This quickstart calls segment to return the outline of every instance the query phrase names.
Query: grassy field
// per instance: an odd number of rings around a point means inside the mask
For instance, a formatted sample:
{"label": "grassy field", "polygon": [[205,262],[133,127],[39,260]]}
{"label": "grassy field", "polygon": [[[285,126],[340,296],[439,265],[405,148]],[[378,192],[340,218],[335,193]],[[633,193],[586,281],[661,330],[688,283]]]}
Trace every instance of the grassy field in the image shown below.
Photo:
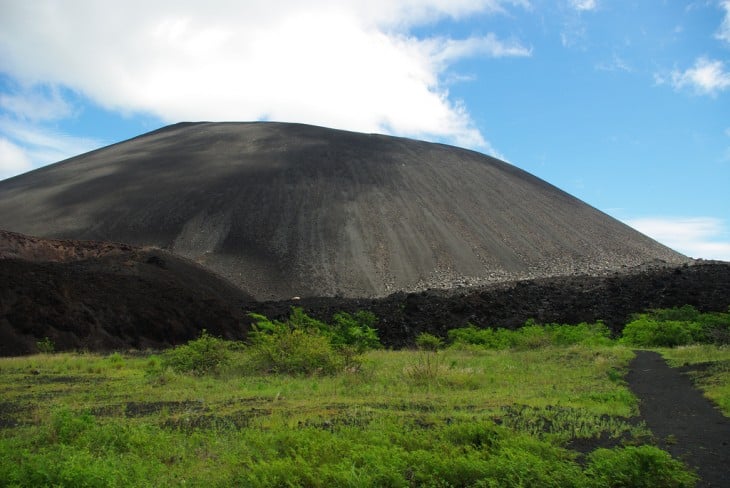
{"label": "grassy field", "polygon": [[617,470],[640,470],[641,463],[654,462],[679,481],[668,486],[691,486],[690,479],[667,454],[644,445],[650,442],[647,430],[633,419],[638,405],[621,378],[633,353],[623,346],[573,346],[518,350],[449,349],[441,351],[369,351],[355,365],[333,375],[252,374],[245,366],[249,360],[246,350],[234,350],[227,366],[214,375],[182,374],[163,367],[159,356],[142,354],[52,354],[0,359],[0,484],[28,486],[58,485],[65,486],[365,486],[611,486]]}
{"label": "grassy field", "polygon": [[259,316],[247,344],[227,342],[208,335],[162,353],[52,354],[53,342],[45,339],[37,344],[46,354],[0,360],[0,486],[144,486],[463,487],[692,487],[697,477],[657,446],[638,416],[638,402],[623,381],[635,347],[673,346],[658,349],[674,367],[685,368],[709,397],[730,414],[730,313],[701,313],[690,307],[639,314],[625,327],[623,337],[614,339],[603,324],[527,324],[519,330],[462,328],[449,331],[447,341],[424,333],[415,339],[419,349],[394,351],[379,349],[372,313],[336,314],[327,325],[294,308],[289,319],[281,323]]}

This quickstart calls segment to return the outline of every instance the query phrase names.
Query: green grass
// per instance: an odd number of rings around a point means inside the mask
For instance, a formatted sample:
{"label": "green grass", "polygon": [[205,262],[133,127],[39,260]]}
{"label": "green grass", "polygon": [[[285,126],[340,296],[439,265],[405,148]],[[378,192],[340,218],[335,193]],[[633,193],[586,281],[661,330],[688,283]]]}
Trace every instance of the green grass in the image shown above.
{"label": "green grass", "polygon": [[[649,436],[644,426],[630,419],[637,413],[637,402],[621,379],[633,352],[622,346],[572,346],[519,350],[487,350],[467,347],[434,351],[369,351],[360,357],[359,363],[333,374],[295,375],[255,373],[250,367],[249,351],[234,347],[214,374],[180,374],[155,355],[43,354],[29,357],[0,359],[0,486],[348,486],[618,486],[611,477],[647,463],[677,482],[666,486],[691,486],[691,476],[664,452],[643,444]],[[576,441],[607,442],[619,446],[584,456],[570,448]],[[429,374],[415,374],[428,361]]]}

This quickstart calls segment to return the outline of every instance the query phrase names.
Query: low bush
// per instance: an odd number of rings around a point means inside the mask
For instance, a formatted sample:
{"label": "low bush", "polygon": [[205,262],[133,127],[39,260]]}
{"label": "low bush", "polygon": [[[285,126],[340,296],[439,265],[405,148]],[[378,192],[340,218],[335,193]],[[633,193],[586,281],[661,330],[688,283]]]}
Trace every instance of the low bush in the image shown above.
{"label": "low bush", "polygon": [[641,316],[630,322],[625,326],[622,335],[623,341],[631,345],[643,347],[672,347],[689,344],[694,341],[689,327],[685,323],[677,321],[658,321],[645,316]]}
{"label": "low bush", "polygon": [[675,488],[694,487],[698,479],[696,475],[688,471],[681,462],[672,458],[668,453],[653,446],[644,445],[610,449],[597,449],[588,456],[588,464],[586,472],[594,481],[596,486],[646,488],[662,487],[669,488]]}
{"label": "low bush", "polygon": [[334,346],[339,347],[351,347],[357,354],[362,353],[368,350],[380,348],[381,344],[375,328],[374,327],[377,322],[376,316],[370,312],[366,311],[359,311],[354,314],[342,312],[338,313],[333,316],[331,328],[332,332],[331,339]]}
{"label": "low bush", "polygon": [[578,344],[592,346],[604,346],[612,344],[611,334],[610,330],[601,320],[591,324],[583,322],[576,325],[553,324],[549,324],[545,326],[551,336],[551,340],[554,345],[563,346],[577,345]]}
{"label": "low bush", "polygon": [[[634,315],[629,323],[623,329],[621,340],[624,344],[641,347],[673,347],[695,343],[725,345],[730,344],[730,313],[717,312],[701,313],[692,306],[687,305],[678,308],[662,309]],[[600,321],[593,323],[581,323],[576,325],[554,324],[540,325],[529,319],[524,326],[515,330],[496,328],[478,328],[472,325],[466,327],[449,330],[447,335],[449,343],[455,348],[476,346],[488,349],[503,350],[508,349],[527,350],[550,346],[569,346],[573,345],[606,346],[614,343],[609,328]]]}
{"label": "low bush", "polygon": [[471,325],[464,328],[450,329],[447,334],[449,343],[456,346],[469,345],[481,346],[490,349],[498,349],[496,350],[509,349],[515,345],[515,336],[513,331],[506,329],[493,329],[489,328],[481,329]]}
{"label": "low bush", "polygon": [[419,350],[424,351],[437,352],[443,345],[442,339],[429,333],[422,333],[417,336],[415,341],[416,345]]}
{"label": "low bush", "polygon": [[625,326],[622,335],[622,341],[633,346],[648,347],[672,347],[697,343],[725,345],[730,343],[730,313],[714,312],[702,313],[689,305],[677,308],[653,310],[647,313],[637,314],[632,317],[632,321]]}
{"label": "low bush", "polygon": [[701,313],[694,321],[700,325],[700,330],[694,335],[697,342],[708,344],[726,345],[730,345],[730,308],[727,313],[717,312]]}
{"label": "low bush", "polygon": [[218,373],[222,367],[228,364],[230,360],[230,354],[228,342],[208,334],[206,330],[203,330],[200,337],[185,344],[165,351],[162,356],[163,367],[168,367],[177,372],[188,373],[199,375]]}
{"label": "low bush", "polygon": [[55,345],[53,341],[48,337],[44,337],[43,339],[36,342],[36,347],[37,345],[38,352],[45,354],[49,354],[53,353],[55,349]]}
{"label": "low bush", "polygon": [[294,374],[332,374],[356,363],[357,355],[381,346],[374,325],[378,319],[370,312],[358,312],[352,315],[342,312],[334,315],[331,325],[308,316],[301,308],[293,307],[288,320],[284,322],[273,320],[258,314],[249,314],[255,321],[249,334],[251,364],[258,371]]}
{"label": "low bush", "polygon": [[613,342],[610,336],[610,330],[600,321],[593,324],[583,323],[575,325],[553,324],[540,325],[532,321],[528,321],[524,326],[516,330],[488,328],[480,329],[471,325],[465,328],[451,329],[448,333],[449,342],[457,347],[465,345],[480,346],[489,349],[517,349],[524,350],[550,346],[569,346],[578,344],[589,345],[608,345]]}
{"label": "low bush", "polygon": [[258,333],[251,340],[250,356],[253,367],[258,371],[269,373],[302,374],[332,374],[343,369],[346,364],[346,357],[335,349],[328,338],[315,330],[308,330],[297,328],[288,328],[271,333]]}

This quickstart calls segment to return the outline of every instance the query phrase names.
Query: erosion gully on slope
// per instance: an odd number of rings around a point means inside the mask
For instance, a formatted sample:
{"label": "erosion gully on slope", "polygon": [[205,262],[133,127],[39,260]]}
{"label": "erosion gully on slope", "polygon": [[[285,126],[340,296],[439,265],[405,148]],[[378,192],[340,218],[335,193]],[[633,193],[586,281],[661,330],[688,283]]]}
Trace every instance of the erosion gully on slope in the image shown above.
{"label": "erosion gully on slope", "polygon": [[640,414],[657,439],[661,447],[682,460],[696,470],[701,479],[697,486],[717,488],[730,486],[730,420],[723,416],[719,410],[694,387],[689,377],[668,366],[660,354],[650,351],[636,351],[636,357],[631,361],[629,373],[626,378],[630,388],[640,400]]}

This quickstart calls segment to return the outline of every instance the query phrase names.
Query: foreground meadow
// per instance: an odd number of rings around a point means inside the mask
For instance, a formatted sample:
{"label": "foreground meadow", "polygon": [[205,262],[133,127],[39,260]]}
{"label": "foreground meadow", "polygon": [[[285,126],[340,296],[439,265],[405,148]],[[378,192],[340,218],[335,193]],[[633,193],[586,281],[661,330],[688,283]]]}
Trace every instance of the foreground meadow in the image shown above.
{"label": "foreground meadow", "polygon": [[[62,354],[0,360],[3,424],[0,433],[0,483],[9,485],[144,486],[178,485],[207,486],[508,486],[610,486],[607,481],[619,457],[657,456],[657,452],[632,452],[618,446],[609,451],[591,449],[600,445],[639,446],[648,442],[646,430],[632,419],[638,406],[621,379],[632,352],[624,347],[589,348],[577,347],[522,351],[370,351],[362,357],[360,366],[330,376],[240,375],[234,365],[217,375],[194,376],[160,369],[158,356]],[[432,373],[416,373],[430,360]]]}
{"label": "foreground meadow", "polygon": [[[287,324],[262,321],[252,344],[229,343],[205,335],[188,345],[161,353],[64,353],[0,359],[0,486],[434,486],[544,487],[693,486],[697,477],[660,448],[638,416],[638,402],[623,380],[635,346],[610,339],[602,324],[571,326],[527,326],[518,332],[460,329],[449,336],[451,347],[443,348],[440,339],[426,335],[418,338],[419,349],[394,351],[357,346],[374,342],[367,328],[340,327],[340,333],[324,333],[306,315]],[[699,382],[708,396],[728,408],[727,371],[730,350],[719,345],[697,345],[661,350],[675,366],[702,364]]]}

